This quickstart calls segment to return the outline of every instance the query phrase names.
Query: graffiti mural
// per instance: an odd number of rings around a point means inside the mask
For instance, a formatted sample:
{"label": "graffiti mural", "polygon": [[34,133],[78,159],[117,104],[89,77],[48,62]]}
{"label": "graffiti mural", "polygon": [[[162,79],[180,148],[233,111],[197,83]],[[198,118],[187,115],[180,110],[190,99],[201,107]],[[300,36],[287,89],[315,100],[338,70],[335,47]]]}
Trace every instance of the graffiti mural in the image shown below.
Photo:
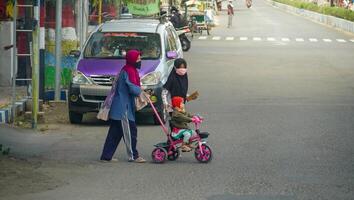
{"label": "graffiti mural", "polygon": [[[62,43],[61,78],[61,83],[63,88],[67,88],[69,86],[72,76],[72,71],[75,67],[76,59],[70,56],[69,54],[71,50],[78,49],[78,39],[75,27],[74,2],[75,1],[69,0],[63,2],[62,19]],[[53,89],[55,86],[55,62],[56,64],[55,55],[55,5],[55,1],[47,1],[46,4],[46,21],[45,58],[45,89]]]}

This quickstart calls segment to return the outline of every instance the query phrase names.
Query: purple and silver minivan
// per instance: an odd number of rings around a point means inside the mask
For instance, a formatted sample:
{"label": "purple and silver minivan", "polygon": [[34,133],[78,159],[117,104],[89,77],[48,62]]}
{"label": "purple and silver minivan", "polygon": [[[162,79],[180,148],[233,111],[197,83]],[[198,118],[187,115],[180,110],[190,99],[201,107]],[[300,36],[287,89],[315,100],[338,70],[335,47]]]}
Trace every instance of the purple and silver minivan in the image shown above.
{"label": "purple and silver minivan", "polygon": [[[125,56],[126,52],[132,49],[136,49],[142,52],[142,66],[139,72],[141,79],[141,85],[154,94],[150,97],[158,109],[160,116],[166,119],[168,114],[164,112],[161,96],[162,86],[166,81],[173,67],[174,60],[179,57],[183,57],[182,48],[178,37],[171,23],[157,20],[147,19],[125,19],[123,20],[116,20],[107,22],[101,25],[94,30],[85,44],[82,52],[73,51],[72,54],[79,58],[69,91],[69,117],[71,123],[81,123],[84,114],[90,112],[98,112],[101,104],[105,99],[111,88],[113,79],[125,64]],[[138,112],[153,113],[149,106]],[[158,121],[154,118],[156,123]]]}

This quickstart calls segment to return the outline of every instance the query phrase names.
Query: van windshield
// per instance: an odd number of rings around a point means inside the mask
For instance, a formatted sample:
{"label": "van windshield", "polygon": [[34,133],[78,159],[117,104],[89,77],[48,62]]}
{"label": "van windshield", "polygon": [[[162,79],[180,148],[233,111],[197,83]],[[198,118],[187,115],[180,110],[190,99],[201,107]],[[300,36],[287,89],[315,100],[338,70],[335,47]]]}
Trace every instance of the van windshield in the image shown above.
{"label": "van windshield", "polygon": [[134,49],[138,50],[142,53],[141,58],[146,60],[147,59],[159,59],[161,54],[161,44],[159,35],[156,33],[151,33],[113,32],[97,32],[92,35],[85,48],[84,53],[84,58],[100,58],[104,59],[117,58],[124,58],[127,51]]}

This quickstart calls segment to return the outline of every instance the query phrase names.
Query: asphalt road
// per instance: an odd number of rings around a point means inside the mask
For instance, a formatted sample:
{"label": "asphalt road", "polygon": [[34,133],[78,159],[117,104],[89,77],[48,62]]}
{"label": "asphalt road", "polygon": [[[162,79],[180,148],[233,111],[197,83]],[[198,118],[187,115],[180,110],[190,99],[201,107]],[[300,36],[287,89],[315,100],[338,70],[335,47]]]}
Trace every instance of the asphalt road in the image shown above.
{"label": "asphalt road", "polygon": [[[29,163],[37,164],[34,171],[50,180],[46,182],[44,178],[33,181],[33,185],[41,183],[48,186],[40,189],[26,190],[20,187],[8,186],[6,191],[0,189],[0,198],[9,199],[57,199],[86,200],[107,199],[122,200],[157,199],[240,200],[336,199],[347,200],[354,200],[354,67],[353,52],[354,48],[353,35],[346,34],[281,11],[268,5],[263,1],[258,0],[250,10],[242,4],[237,4],[233,28],[226,29],[226,15],[219,16],[220,26],[212,31],[212,35],[208,37],[195,35],[191,50],[184,55],[188,62],[191,91],[198,90],[201,98],[187,105],[191,112],[202,114],[206,119],[203,129],[211,132],[210,143],[214,153],[214,160],[208,164],[198,164],[192,154],[183,154],[179,160],[159,165],[150,163],[140,164],[127,163],[123,144],[119,146],[118,155],[119,162],[106,164],[97,162],[107,130],[107,125],[99,123],[92,118],[86,118],[86,124],[78,126],[63,124],[45,134],[41,134],[4,127],[0,128],[2,143],[11,146],[15,155],[26,158]],[[138,146],[142,156],[149,159],[154,144],[164,139],[163,133],[158,126],[140,125]],[[15,180],[10,185],[18,184]]]}

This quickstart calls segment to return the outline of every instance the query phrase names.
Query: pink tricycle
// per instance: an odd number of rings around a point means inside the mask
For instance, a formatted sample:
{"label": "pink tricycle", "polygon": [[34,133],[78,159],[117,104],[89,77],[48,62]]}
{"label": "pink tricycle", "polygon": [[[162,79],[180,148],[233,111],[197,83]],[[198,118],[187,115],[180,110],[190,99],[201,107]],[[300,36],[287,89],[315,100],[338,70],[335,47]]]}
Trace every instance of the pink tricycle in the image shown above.
{"label": "pink tricycle", "polygon": [[[154,149],[152,152],[152,160],[156,163],[163,163],[167,160],[174,161],[178,159],[180,155],[180,148],[183,143],[183,139],[175,139],[171,136],[171,132],[165,125],[162,121],[156,109],[148,97],[150,104],[154,111],[154,112],[158,119],[163,130],[167,137],[167,142],[163,142],[156,144]],[[198,120],[194,120],[195,128],[196,135],[191,137],[189,141],[190,142],[190,146],[194,151],[195,158],[202,163],[209,163],[212,159],[212,152],[211,148],[207,144],[209,133],[205,132],[200,132],[200,126],[203,121],[203,117],[197,116]]]}

